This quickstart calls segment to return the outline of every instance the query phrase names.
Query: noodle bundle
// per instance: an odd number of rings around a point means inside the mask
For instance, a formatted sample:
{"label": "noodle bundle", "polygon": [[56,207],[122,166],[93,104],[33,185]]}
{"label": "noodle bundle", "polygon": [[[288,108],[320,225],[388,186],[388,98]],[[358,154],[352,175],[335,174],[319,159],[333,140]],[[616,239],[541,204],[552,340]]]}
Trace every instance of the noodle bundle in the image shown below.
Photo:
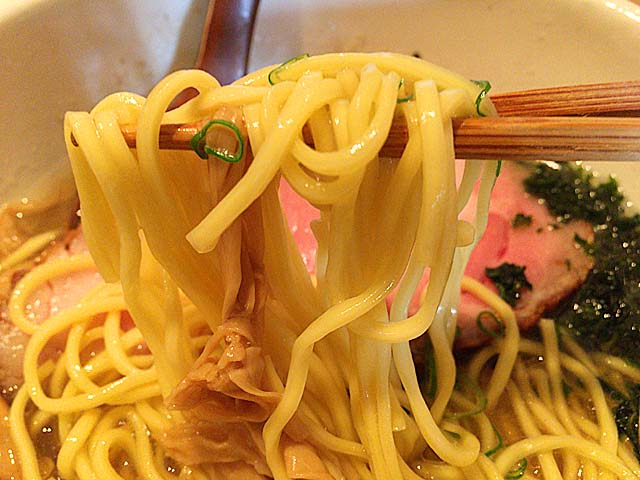
{"label": "noodle bundle", "polygon": [[[553,321],[542,321],[542,342],[521,339],[510,305],[462,273],[471,251],[484,230],[497,161],[467,162],[461,181],[456,183],[451,118],[496,114],[477,84],[420,59],[391,54],[333,54],[297,58],[278,67],[265,68],[224,87],[203,71],[180,71],[167,76],[146,97],[120,92],[103,99],[91,112],[68,112],[65,121],[65,137],[82,207],[82,226],[91,255],[36,268],[23,279],[23,291],[74,269],[97,267],[106,283],[95,288],[75,307],[59,312],[38,326],[31,324],[17,294],[11,320],[31,336],[25,355],[25,382],[11,408],[12,432],[25,478],[102,479],[242,478],[319,479],[521,478],[540,472],[546,478],[638,478],[640,466],[617,430],[596,374],[607,367],[573,345],[573,356],[561,351]],[[494,310],[505,334],[475,354],[464,368],[456,365],[452,350],[456,332],[456,310],[461,288],[475,293]],[[318,243],[315,275],[308,274],[290,231],[279,196],[281,180],[321,212],[311,226]],[[215,121],[206,134],[206,161],[193,152],[161,150],[157,141],[161,124]],[[425,334],[433,350],[432,394],[415,368],[409,342]],[[406,121],[410,137],[399,160],[379,155],[393,121]],[[41,427],[54,425],[59,451],[48,458],[37,445]],[[51,340],[66,334],[63,353],[42,363],[40,354]],[[457,218],[476,187],[478,204],[473,226]],[[408,315],[408,307],[426,271],[430,279],[417,313]],[[584,386],[584,403],[563,394],[563,377]],[[137,126],[137,149],[129,149],[119,128],[125,123]],[[176,95],[192,87],[200,94],[180,107],[167,111]],[[510,415],[518,433],[508,440],[498,411]],[[625,365],[620,375],[637,379],[639,369]],[[304,144],[302,128],[310,128],[314,146]],[[583,405],[592,401],[595,414]],[[395,292],[389,309],[385,301]]]}

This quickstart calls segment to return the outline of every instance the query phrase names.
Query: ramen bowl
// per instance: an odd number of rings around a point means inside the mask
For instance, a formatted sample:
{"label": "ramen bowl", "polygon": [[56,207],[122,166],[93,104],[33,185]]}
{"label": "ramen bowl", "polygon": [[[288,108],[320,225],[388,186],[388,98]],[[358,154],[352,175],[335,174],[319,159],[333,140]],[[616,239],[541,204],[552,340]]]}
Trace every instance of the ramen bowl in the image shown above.
{"label": "ramen bowl", "polygon": [[[304,52],[391,50],[414,54],[462,72],[467,78],[490,79],[494,84],[494,92],[551,85],[639,78],[640,68],[636,56],[636,45],[639,43],[638,8],[633,3],[558,0],[551,2],[513,0],[509,2],[488,1],[460,2],[429,1],[421,3],[397,1],[364,3],[326,2],[321,7],[317,3],[264,2],[260,8],[251,58],[251,68],[277,63]],[[0,45],[3,45],[3,61],[5,60],[2,117],[6,127],[3,131],[5,141],[2,162],[3,200],[28,204],[49,201],[58,204],[68,199],[70,208],[76,208],[71,180],[64,150],[61,121],[66,110],[88,110],[103,95],[123,89],[144,94],[162,76],[169,71],[191,65],[199,36],[196,34],[202,28],[203,4],[177,4],[136,2],[84,3],[59,1],[30,2],[18,6],[6,4],[1,22]],[[157,175],[150,181],[145,176],[134,173],[136,160],[122,148],[109,150],[109,156],[101,155],[102,149],[98,148],[95,158],[114,158],[112,165],[122,165],[131,175],[100,176],[106,170],[102,162],[94,174],[87,170],[78,177],[83,185],[94,183],[94,178],[99,178],[101,190],[96,188],[82,190],[83,197],[90,200],[83,205],[85,231],[97,263],[107,279],[122,279],[121,286],[126,304],[139,309],[131,309],[140,332],[165,332],[165,337],[156,334],[143,336],[147,344],[132,349],[143,354],[146,360],[148,351],[153,352],[154,371],[166,373],[162,362],[171,355],[181,364],[166,376],[171,378],[164,385],[153,377],[154,384],[150,386],[166,388],[165,393],[182,379],[187,368],[195,366],[188,363],[190,343],[181,341],[181,334],[190,334],[193,329],[200,335],[200,328],[182,328],[179,322],[182,298],[177,287],[196,285],[182,290],[188,295],[195,291],[197,299],[208,299],[208,296],[227,299],[227,291],[237,296],[240,317],[254,308],[261,309],[264,304],[259,295],[270,288],[269,281],[273,279],[274,290],[288,290],[286,282],[293,284],[287,295],[290,298],[283,298],[283,310],[289,316],[288,305],[301,305],[306,301],[304,289],[296,290],[302,282],[309,291],[310,281],[296,282],[303,277],[296,275],[278,274],[279,270],[262,269],[253,259],[261,258],[263,241],[254,241],[265,238],[266,251],[273,237],[282,247],[292,244],[282,233],[282,222],[261,218],[233,230],[237,236],[224,239],[233,253],[228,261],[221,256],[197,256],[184,240],[193,220],[211,206],[211,197],[205,197],[204,193],[220,192],[217,184],[199,189],[201,180],[223,179],[225,188],[230,177],[216,174],[228,165],[213,160],[211,164],[204,164],[193,154],[168,152],[161,164],[175,179],[186,180],[179,185],[177,180],[171,189],[147,187],[160,178],[156,185],[166,185],[168,179]],[[372,225],[380,219],[378,207],[390,197],[394,210],[389,210],[382,224],[385,228],[396,228],[401,225],[396,219],[402,219],[405,212],[420,212],[420,217],[431,221],[441,212],[451,213],[453,222],[442,222],[435,228],[437,236],[425,238],[415,235],[420,243],[413,244],[414,236],[409,227],[402,226],[405,235],[396,235],[397,232],[381,230],[369,236],[376,242],[354,256],[363,257],[362,268],[358,264],[359,258],[353,262],[357,266],[353,274],[346,273],[355,279],[345,281],[344,298],[348,298],[353,287],[361,283],[360,275],[374,271],[372,281],[392,285],[390,278],[399,274],[395,258],[390,262],[377,263],[380,253],[395,249],[396,237],[404,237],[401,247],[397,248],[401,259],[417,244],[417,266],[422,266],[426,258],[436,256],[447,250],[449,257],[432,262],[431,285],[436,284],[434,288],[428,287],[425,302],[433,307],[441,299],[433,298],[448,287],[444,284],[444,276],[434,269],[441,266],[443,270],[450,267],[456,241],[466,236],[468,242],[474,233],[462,224],[458,232],[467,234],[456,238],[456,223],[454,217],[457,199],[453,195],[434,202],[438,209],[419,206],[418,189],[407,190],[409,203],[402,201],[404,198],[386,196],[388,192],[402,192],[403,189],[379,189],[385,196],[372,197],[377,201],[360,206],[353,217],[358,230],[364,230],[361,225]],[[105,310],[91,310],[92,301],[120,301],[120,287],[98,290],[93,296],[84,296],[79,309],[73,310],[70,317],[65,312],[40,327],[25,323],[35,334],[26,349],[23,372],[27,383],[12,408],[12,417],[19,426],[23,417],[27,395],[41,395],[37,388],[31,386],[45,380],[39,377],[39,357],[50,338],[71,325],[69,317],[74,323],[77,315],[83,317],[83,325],[77,325],[84,333],[95,335],[98,330],[98,346],[94,349],[95,336],[86,342],[89,359],[104,352],[95,351],[105,346],[105,355],[110,355],[109,342],[99,336],[108,330],[95,322],[95,314]],[[100,401],[116,405],[122,400],[110,395],[117,387],[91,385],[77,403],[75,397],[53,399],[66,403],[60,410],[64,414],[92,409]],[[57,364],[67,369],[72,382],[75,380],[69,367],[69,357],[74,363],[71,368],[77,372],[91,371],[80,364],[80,345],[83,340],[74,333],[80,331],[73,326],[64,355],[65,360]],[[368,292],[378,292],[378,286],[367,289],[362,297],[354,297],[355,301],[341,302],[336,311],[342,309],[347,313],[338,313],[340,321],[360,308],[356,303],[360,298],[366,298],[360,303],[368,308],[378,308],[373,306],[374,296]],[[277,302],[269,319],[270,325],[284,325],[282,333],[274,329],[273,336],[279,342],[269,345],[269,349],[291,339],[291,326],[287,326],[288,318],[277,316]],[[371,363],[366,343],[361,353],[358,343],[352,357],[357,360],[355,372],[360,378],[370,377]],[[491,313],[500,331],[505,324],[510,353],[518,336],[514,318],[505,306],[504,323]],[[105,325],[109,322],[117,331],[126,322],[128,327],[134,327],[127,316],[121,313],[122,303],[107,309]],[[197,321],[206,319],[222,310],[236,314],[235,304],[229,309],[219,309],[216,301],[203,301],[202,306],[215,308],[201,309],[199,302],[195,308]],[[629,193],[637,198],[638,189],[633,190],[636,166],[615,165]],[[11,299],[29,299],[29,285],[33,278],[30,271],[18,281]],[[88,145],[82,141],[91,138],[96,126],[88,121],[74,131],[83,149]],[[282,265],[282,272],[294,265],[288,253],[282,253],[277,245],[271,264]],[[386,111],[391,114],[396,102],[397,78],[391,83],[385,79],[390,109]],[[341,405],[349,405],[360,400],[348,392],[354,392],[350,383],[347,391],[343,386],[336,390],[342,398]],[[139,369],[127,366],[124,374],[114,360],[114,372],[117,379],[108,385],[130,385],[118,379],[132,370],[137,375]],[[565,276],[572,267],[572,258],[562,255],[554,264]],[[273,190],[270,199],[265,199],[265,211],[278,215],[280,206]],[[483,176],[482,193],[494,184],[496,170],[492,167]],[[211,247],[206,242],[218,237],[205,230],[205,243],[191,243],[199,252],[207,252]],[[149,250],[140,247],[140,237],[134,223],[138,218],[144,227]],[[241,275],[242,282],[229,288],[210,274],[219,271],[232,283]],[[90,266],[93,264],[87,257],[74,256],[64,261],[65,268],[74,269],[79,257]],[[536,228],[536,232],[543,234],[554,232],[554,218]],[[322,302],[321,291],[309,296],[312,302],[309,312],[313,313]],[[445,323],[439,321],[440,345],[448,349],[451,346],[444,332]],[[38,469],[38,462],[28,455],[22,457],[24,466],[32,471]],[[295,132],[291,130],[296,123],[286,119],[281,123],[290,127],[282,138],[295,138]],[[147,384],[137,383],[138,377],[134,377],[132,390],[134,399]],[[442,244],[442,249],[435,252],[424,250],[424,245],[430,245],[431,238],[436,238],[434,245]],[[231,206],[250,205],[255,199],[250,197],[253,192]],[[365,186],[373,185],[373,174],[384,173],[383,169],[369,171]],[[214,350],[219,336],[205,337],[207,352],[210,344]],[[564,230],[574,242],[564,242],[575,253],[572,243],[579,242],[572,230]],[[277,440],[265,445],[265,449],[278,453]],[[506,217],[506,224],[525,214],[513,212]],[[359,179],[359,175],[353,175],[353,169],[358,168],[364,171],[367,168],[358,164],[348,173],[351,179]],[[491,387],[491,402],[497,401],[500,391]],[[406,360],[402,369],[413,375],[412,364]],[[338,371],[338,376],[342,374],[339,366],[328,367],[329,376]],[[373,440],[382,429],[367,431],[367,437]],[[525,283],[532,287],[524,277],[524,266],[510,265],[518,269]],[[271,171],[277,172],[279,158],[272,158]],[[389,367],[391,347],[386,345],[385,361]],[[109,205],[114,207],[111,213],[101,200],[103,191]],[[238,145],[244,141],[234,125],[226,124],[238,134]],[[454,379],[450,369],[446,376],[438,372],[438,378]],[[342,220],[322,231],[333,234],[333,225],[342,226]],[[482,312],[474,320],[481,331]],[[414,388],[413,397],[423,403],[419,391]],[[302,309],[304,320],[312,320],[305,307]],[[163,112],[151,110],[158,122]],[[561,384],[557,381],[555,391],[560,399]],[[387,441],[392,435],[391,422],[388,422]],[[93,441],[79,441],[93,450]],[[286,352],[280,358],[285,373]],[[213,418],[221,418],[221,410],[213,411]],[[470,193],[473,185],[467,182],[463,188]],[[151,451],[134,464],[151,458]],[[522,197],[509,203],[520,207]],[[137,429],[136,435],[142,431],[142,437],[147,438],[147,430]],[[249,335],[237,334],[250,340],[253,327],[249,329]],[[503,370],[502,354],[496,368]],[[264,435],[273,438],[267,424]],[[327,345],[333,357],[343,359],[334,355],[333,345]],[[356,405],[359,414],[370,412]],[[310,357],[313,347],[303,347]],[[419,112],[425,118],[429,115],[428,109]],[[41,412],[48,411],[34,399]],[[422,192],[429,192],[430,184],[422,187]],[[215,255],[227,255],[225,250],[218,250]],[[415,227],[421,234],[424,222]],[[193,449],[191,441],[185,443],[185,448]],[[357,121],[367,121],[366,112]],[[418,333],[405,334],[404,341]],[[192,465],[192,460],[175,460]],[[231,449],[236,447],[235,442],[227,442]],[[446,173],[443,178],[452,177],[454,172]],[[536,201],[528,198],[538,208],[542,208]],[[402,348],[409,354],[408,342]],[[158,390],[151,391],[159,401]],[[167,276],[154,274],[163,272],[166,267]],[[159,455],[161,467],[167,466]],[[379,292],[375,301],[383,301]],[[205,169],[213,164],[208,176]],[[477,218],[487,217],[481,211]],[[365,237],[356,243],[364,245]],[[275,361],[271,364],[277,376]],[[276,426],[284,416],[275,419]],[[303,365],[306,357],[298,357]],[[53,373],[64,372],[56,367]],[[175,200],[178,211],[171,206]],[[253,288],[264,283],[265,288]],[[71,428],[75,442],[75,427]],[[349,264],[345,253],[340,254]],[[244,339],[238,349],[245,347]],[[52,231],[55,235],[61,234],[59,230]],[[103,375],[111,382],[110,374]],[[83,453],[85,458],[94,452]],[[188,393],[188,401],[195,399]],[[53,386],[51,390],[64,391]],[[375,461],[384,461],[385,455]],[[501,179],[507,178],[504,170]],[[291,402],[281,402],[286,407]],[[82,377],[88,385],[88,377]],[[157,418],[163,415],[159,409]],[[179,282],[175,278],[189,281]],[[124,188],[115,190],[116,185]],[[70,465],[63,466],[71,471]],[[472,380],[479,385],[479,379]],[[165,98],[167,105],[171,99]],[[16,216],[24,214],[20,210]],[[343,245],[338,245],[342,253]],[[349,374],[349,379],[357,377]],[[70,339],[75,338],[73,346]],[[391,399],[390,393],[384,395]]]}
{"label": "ramen bowl", "polygon": [[144,94],[169,71],[190,66],[194,63],[207,5],[206,0],[147,0],[132,2],[124,0],[92,1],[70,0],[0,0],[0,93],[0,117],[2,124],[0,171],[0,203],[28,198],[51,200],[68,196],[72,184],[62,133],[64,112],[68,110],[88,110],[107,94],[123,90]]}

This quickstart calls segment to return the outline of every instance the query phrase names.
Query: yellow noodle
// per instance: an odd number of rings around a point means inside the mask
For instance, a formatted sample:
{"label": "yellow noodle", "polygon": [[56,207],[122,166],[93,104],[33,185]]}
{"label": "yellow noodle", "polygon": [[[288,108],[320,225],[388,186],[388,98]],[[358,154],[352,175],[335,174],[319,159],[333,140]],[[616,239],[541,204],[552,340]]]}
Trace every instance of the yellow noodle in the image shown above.
{"label": "yellow noodle", "polygon": [[497,455],[496,462],[498,469],[504,476],[521,458],[542,452],[549,452],[554,450],[568,448],[576,453],[589,459],[595,464],[613,473],[623,479],[632,479],[636,477],[618,457],[596,444],[571,435],[555,436],[542,435],[535,438],[522,440],[511,445]]}
{"label": "yellow noodle", "polygon": [[[545,363],[549,372],[556,407],[560,409],[560,418],[571,434],[575,434],[576,429],[569,416],[562,390],[561,381],[562,377],[559,368],[559,357],[557,340],[555,334],[555,326],[550,320],[542,320],[540,326],[545,345]],[[592,396],[601,430],[600,441],[603,447],[612,452],[617,452],[618,436],[616,426],[606,401],[601,387],[593,375],[582,364],[578,364],[580,368],[576,372],[585,383],[590,391]],[[579,363],[573,359],[571,363]]]}
{"label": "yellow noodle", "polygon": [[[510,397],[512,406],[522,429],[527,438],[534,438],[538,437],[542,434],[533,421],[530,411],[528,411],[520,393],[515,383],[510,382],[507,391]],[[541,466],[543,474],[545,479],[554,480],[563,479],[554,457],[550,452],[543,452],[538,454],[538,460]]]}
{"label": "yellow noodle", "polygon": [[[30,399],[28,389],[23,385],[19,390],[13,401],[9,414],[9,419],[11,427],[10,432],[12,440],[16,447],[22,467],[23,477],[37,479],[40,477],[38,460],[34,445],[31,441],[25,421],[25,410]],[[47,361],[36,371],[36,375],[45,378],[50,375],[54,368],[53,362]]]}
{"label": "yellow noodle", "polygon": [[[507,383],[517,356],[519,340],[520,336],[518,326],[513,312],[505,302],[496,296],[483,285],[469,277],[464,277],[462,284],[462,288],[467,291],[471,291],[474,295],[485,303],[491,306],[504,325],[504,338],[501,342],[499,357],[495,368],[489,383],[487,395],[488,407],[494,406]],[[476,372],[473,377],[477,382],[479,372]]]}
{"label": "yellow noodle", "polygon": [[15,250],[5,257],[0,260],[0,272],[8,270],[27,260],[39,252],[49,244],[64,234],[62,229],[56,229],[51,231],[43,232],[28,239]]}
{"label": "yellow noodle", "polygon": [[72,478],[75,458],[79,450],[83,447],[89,436],[91,431],[99,420],[103,413],[101,409],[92,409],[83,414],[78,421],[76,421],[69,433],[63,440],[58,454],[57,463],[57,468],[62,478]]}

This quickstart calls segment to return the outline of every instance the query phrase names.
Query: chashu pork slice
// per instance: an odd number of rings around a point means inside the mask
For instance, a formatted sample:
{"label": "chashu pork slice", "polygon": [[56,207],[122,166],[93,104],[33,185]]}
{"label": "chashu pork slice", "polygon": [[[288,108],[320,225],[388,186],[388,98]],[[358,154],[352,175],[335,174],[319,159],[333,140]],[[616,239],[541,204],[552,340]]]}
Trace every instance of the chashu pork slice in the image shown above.
{"label": "chashu pork slice", "polygon": [[[520,297],[513,306],[520,329],[525,330],[535,325],[542,315],[557,306],[559,302],[573,292],[585,279],[593,264],[593,260],[576,241],[576,237],[589,241],[593,241],[593,226],[583,221],[560,222],[551,214],[542,200],[527,193],[522,182],[531,174],[530,167],[510,162],[504,165],[493,189],[486,231],[471,255],[464,274],[475,279],[497,293],[498,289],[492,280],[487,277],[486,269],[508,264],[524,267],[524,274],[531,287],[520,289]],[[490,338],[478,330],[476,320],[480,312],[489,308],[470,293],[462,292],[458,313],[458,323],[460,334],[456,341],[457,345],[463,347],[479,345]],[[475,201],[471,201],[460,216],[464,219],[471,219]]]}

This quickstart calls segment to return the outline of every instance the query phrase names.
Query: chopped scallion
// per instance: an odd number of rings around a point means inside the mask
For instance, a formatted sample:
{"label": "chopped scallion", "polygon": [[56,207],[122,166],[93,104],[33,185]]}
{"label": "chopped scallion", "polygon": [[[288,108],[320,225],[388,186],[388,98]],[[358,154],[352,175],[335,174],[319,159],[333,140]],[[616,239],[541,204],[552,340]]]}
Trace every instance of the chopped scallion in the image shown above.
{"label": "chopped scallion", "polygon": [[437,375],[434,352],[430,341],[427,341],[424,349],[424,366],[426,370],[422,384],[422,391],[424,396],[428,398],[434,398],[437,390]]}
{"label": "chopped scallion", "polygon": [[[484,333],[494,338],[502,338],[504,335],[504,325],[502,321],[492,312],[488,310],[484,310],[479,313],[476,319],[476,324],[479,330]],[[489,328],[485,327],[483,322],[483,318],[490,320],[498,327],[497,332]]]}
{"label": "chopped scallion", "polygon": [[405,103],[414,99],[414,94],[412,91],[412,93],[404,97],[398,98],[397,100],[397,104]]}
{"label": "chopped scallion", "polygon": [[[482,89],[475,100],[476,110],[479,116],[483,117],[486,116],[481,110],[480,107],[482,101],[487,95],[491,88],[490,82],[486,80],[471,80]],[[497,173],[499,174],[499,170]]]}
{"label": "chopped scallion", "polygon": [[[404,97],[399,97],[397,100],[397,104],[405,103],[414,99],[414,94],[412,91],[412,93]],[[404,83],[404,79],[402,78],[399,83],[398,89],[399,91],[402,87]]]}
{"label": "chopped scallion", "polygon": [[[219,119],[215,119],[210,121],[197,133],[191,138],[190,143],[192,148],[198,155],[201,159],[207,159],[209,154],[217,158],[230,163],[238,163],[243,157],[244,153],[245,143],[239,128],[233,123],[226,120]],[[233,132],[236,137],[238,145],[235,154],[230,154],[225,150],[213,148],[207,145],[205,140],[207,132],[213,125],[218,125],[227,128]]]}
{"label": "chopped scallion", "polygon": [[444,432],[456,440],[458,440],[462,437],[456,432],[455,432],[448,430],[443,430]]}
{"label": "chopped scallion", "polygon": [[268,75],[268,81],[270,85],[275,85],[278,81],[282,81],[279,77],[280,73],[288,68],[291,64],[296,62],[302,59],[311,56],[307,53],[299,55],[288,60],[281,64],[277,67],[270,71]]}
{"label": "chopped scallion", "polygon": [[489,457],[495,454],[504,447],[503,440],[501,435],[494,425],[492,423],[492,427],[496,436],[497,440],[497,445],[494,447],[490,449],[485,452],[484,453],[485,456]]}
{"label": "chopped scallion", "polygon": [[511,470],[505,475],[505,479],[510,480],[517,480],[523,477],[525,472],[528,465],[528,462],[526,458],[522,458],[515,467],[515,468]]}
{"label": "chopped scallion", "polygon": [[445,415],[446,418],[452,420],[456,420],[473,416],[483,412],[487,406],[487,398],[485,392],[474,382],[464,376],[460,376],[459,381],[464,381],[464,384],[468,386],[476,398],[476,405],[470,411],[449,413]]}

